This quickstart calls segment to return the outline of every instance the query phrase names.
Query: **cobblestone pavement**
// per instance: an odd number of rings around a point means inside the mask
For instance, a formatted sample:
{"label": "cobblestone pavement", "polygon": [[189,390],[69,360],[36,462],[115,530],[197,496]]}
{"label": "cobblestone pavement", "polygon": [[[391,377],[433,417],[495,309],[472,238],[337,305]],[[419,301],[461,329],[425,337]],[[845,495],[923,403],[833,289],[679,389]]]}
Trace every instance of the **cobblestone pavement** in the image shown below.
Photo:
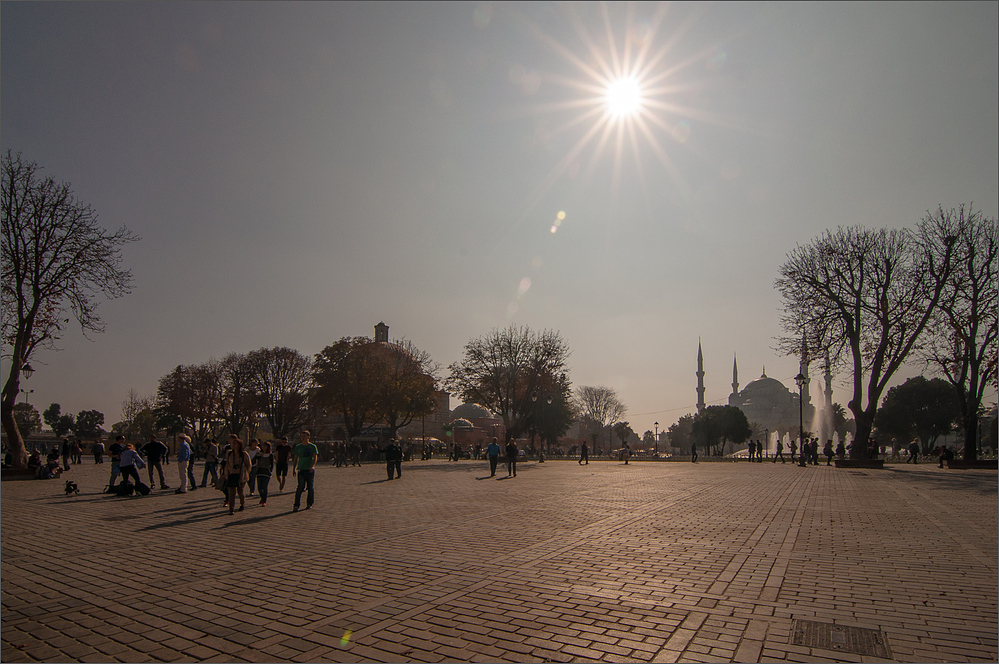
{"label": "cobblestone pavement", "polygon": [[[941,470],[934,465],[896,465],[880,471],[765,463],[638,463],[553,461],[521,464],[517,478],[489,478],[486,462],[405,462],[403,479],[387,482],[383,465],[350,468],[318,467],[316,508],[292,514],[293,483],[261,509],[253,498],[233,517],[221,508],[221,494],[209,488],[181,495],[157,490],[147,497],[119,498],[99,494],[110,466],[78,465],[66,475],[80,483],[81,495],[65,497],[62,481],[3,481],[2,497],[2,661],[512,661],[742,661],[997,661],[997,472]],[[176,487],[176,464],[165,468]]]}

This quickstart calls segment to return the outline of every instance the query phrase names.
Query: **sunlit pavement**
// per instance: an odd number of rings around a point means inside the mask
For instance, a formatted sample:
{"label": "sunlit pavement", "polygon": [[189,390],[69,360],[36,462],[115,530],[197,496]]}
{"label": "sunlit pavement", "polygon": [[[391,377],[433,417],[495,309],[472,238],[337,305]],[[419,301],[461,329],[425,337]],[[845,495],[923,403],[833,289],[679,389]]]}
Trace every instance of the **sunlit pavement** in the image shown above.
{"label": "sunlit pavement", "polygon": [[[88,462],[64,475],[80,483],[81,495],[65,497],[62,480],[2,482],[2,661],[655,661],[997,661],[997,472],[941,470],[931,463],[876,471],[744,462],[642,463],[551,461],[522,463],[514,480],[502,469],[490,480],[486,462],[404,462],[402,480],[387,481],[383,464],[346,469],[319,466],[315,509],[292,513],[294,478],[261,509],[253,498],[234,517],[222,508],[221,493],[209,488],[178,496],[172,489],[126,500],[99,494],[110,468]],[[168,483],[177,487],[176,465],[167,466]]]}

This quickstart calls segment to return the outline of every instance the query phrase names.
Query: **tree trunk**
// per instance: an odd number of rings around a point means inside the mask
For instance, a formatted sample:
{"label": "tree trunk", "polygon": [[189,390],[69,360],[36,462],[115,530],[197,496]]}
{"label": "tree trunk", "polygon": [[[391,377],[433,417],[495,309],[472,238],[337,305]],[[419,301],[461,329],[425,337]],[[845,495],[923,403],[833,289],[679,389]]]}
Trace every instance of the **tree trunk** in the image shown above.
{"label": "tree trunk", "polygon": [[850,455],[850,459],[866,459],[868,454],[868,445],[873,426],[874,414],[862,411],[860,412],[854,412],[856,425],[856,434],[851,446]]}
{"label": "tree trunk", "polygon": [[964,446],[964,460],[977,460],[978,444],[978,418],[976,413],[972,412],[967,414],[962,418],[965,437]]}
{"label": "tree trunk", "polygon": [[[2,397],[2,413],[1,419],[3,429],[7,436],[8,448],[11,452],[12,466],[18,470],[25,470],[27,466],[27,455],[24,441],[13,415],[13,407],[16,401],[19,382],[10,379]],[[13,390],[9,389],[13,383]]]}

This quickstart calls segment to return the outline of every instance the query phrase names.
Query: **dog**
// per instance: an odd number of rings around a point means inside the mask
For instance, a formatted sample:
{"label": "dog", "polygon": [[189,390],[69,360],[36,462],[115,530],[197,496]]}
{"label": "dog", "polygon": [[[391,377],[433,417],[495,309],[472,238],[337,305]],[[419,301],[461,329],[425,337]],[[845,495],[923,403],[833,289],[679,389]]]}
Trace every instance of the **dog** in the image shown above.
{"label": "dog", "polygon": [[77,484],[71,480],[66,481],[65,489],[64,489],[67,496],[74,493],[79,496],[79,490]]}

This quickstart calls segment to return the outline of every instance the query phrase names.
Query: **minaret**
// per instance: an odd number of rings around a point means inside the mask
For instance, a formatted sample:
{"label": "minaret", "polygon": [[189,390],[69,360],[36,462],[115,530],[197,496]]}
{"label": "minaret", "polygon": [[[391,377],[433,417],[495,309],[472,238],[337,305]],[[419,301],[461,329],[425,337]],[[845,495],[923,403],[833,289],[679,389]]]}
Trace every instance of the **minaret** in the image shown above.
{"label": "minaret", "polygon": [[703,380],[704,376],[703,363],[703,358],[700,340],[699,339],[697,362],[697,370],[696,375],[698,380],[697,389],[696,389],[698,397],[697,404],[698,413],[702,413],[705,409],[704,395],[705,389]]}
{"label": "minaret", "polygon": [[733,367],[733,379],[732,386],[733,390],[732,395],[737,396],[739,392],[738,372],[737,365],[737,358],[734,354]]}

